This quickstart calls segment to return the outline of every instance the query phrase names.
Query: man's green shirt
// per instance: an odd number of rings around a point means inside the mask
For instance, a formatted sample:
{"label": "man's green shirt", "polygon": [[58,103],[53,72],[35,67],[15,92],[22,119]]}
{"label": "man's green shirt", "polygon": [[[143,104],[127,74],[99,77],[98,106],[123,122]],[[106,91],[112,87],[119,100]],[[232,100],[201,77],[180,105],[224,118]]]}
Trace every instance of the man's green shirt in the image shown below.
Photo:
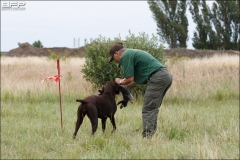
{"label": "man's green shirt", "polygon": [[156,59],[150,54],[145,51],[140,50],[136,49],[130,49],[126,48],[125,52],[122,55],[120,59],[120,63],[123,69],[123,73],[125,78],[127,78],[131,76],[134,76],[134,81],[139,84],[144,84],[148,81],[147,80],[151,74],[153,72],[159,68],[163,67],[167,67],[160,62]]}

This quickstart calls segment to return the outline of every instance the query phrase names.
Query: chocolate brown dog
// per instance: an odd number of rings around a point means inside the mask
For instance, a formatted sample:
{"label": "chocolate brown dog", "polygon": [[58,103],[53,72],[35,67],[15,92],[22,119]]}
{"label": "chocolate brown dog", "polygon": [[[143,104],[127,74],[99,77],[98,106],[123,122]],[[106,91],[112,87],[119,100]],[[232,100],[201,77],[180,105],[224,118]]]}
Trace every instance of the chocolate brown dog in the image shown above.
{"label": "chocolate brown dog", "polygon": [[96,131],[98,126],[98,118],[100,118],[102,122],[102,130],[104,133],[106,126],[106,118],[110,118],[113,128],[112,132],[114,132],[116,129],[115,119],[114,116],[117,110],[116,102],[115,99],[115,95],[120,93],[119,92],[119,86],[116,82],[112,81],[108,81],[102,90],[102,94],[98,95],[94,95],[84,98],[86,99],[81,100],[77,99],[76,101],[81,103],[79,107],[78,108],[77,115],[77,119],[75,131],[72,138],[76,138],[77,133],[82,123],[85,116],[86,115],[87,115],[91,122],[92,128],[92,133],[93,135]]}

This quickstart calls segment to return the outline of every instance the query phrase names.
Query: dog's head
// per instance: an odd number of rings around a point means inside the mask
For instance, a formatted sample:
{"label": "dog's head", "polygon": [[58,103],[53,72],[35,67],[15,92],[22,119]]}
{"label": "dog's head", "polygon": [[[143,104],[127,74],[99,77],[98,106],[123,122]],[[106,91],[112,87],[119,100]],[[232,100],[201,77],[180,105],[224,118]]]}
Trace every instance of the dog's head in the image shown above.
{"label": "dog's head", "polygon": [[103,94],[105,89],[104,90],[104,85],[101,90],[98,90],[100,96],[101,95]]}
{"label": "dog's head", "polygon": [[106,92],[110,92],[115,94],[119,94],[119,85],[114,81],[108,81],[104,87],[102,88],[103,89],[98,91],[101,93]]}

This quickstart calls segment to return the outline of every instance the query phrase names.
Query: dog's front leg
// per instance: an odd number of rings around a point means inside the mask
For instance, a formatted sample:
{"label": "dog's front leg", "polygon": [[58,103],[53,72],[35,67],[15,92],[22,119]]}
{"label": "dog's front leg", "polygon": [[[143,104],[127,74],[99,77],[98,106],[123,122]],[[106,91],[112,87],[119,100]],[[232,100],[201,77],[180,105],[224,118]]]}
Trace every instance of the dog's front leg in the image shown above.
{"label": "dog's front leg", "polygon": [[105,118],[103,118],[101,119],[102,123],[102,129],[103,133],[104,133],[106,126],[106,121],[107,117]]}
{"label": "dog's front leg", "polygon": [[110,133],[114,133],[116,129],[116,127],[114,115],[111,115],[110,118],[113,128],[112,132]]}

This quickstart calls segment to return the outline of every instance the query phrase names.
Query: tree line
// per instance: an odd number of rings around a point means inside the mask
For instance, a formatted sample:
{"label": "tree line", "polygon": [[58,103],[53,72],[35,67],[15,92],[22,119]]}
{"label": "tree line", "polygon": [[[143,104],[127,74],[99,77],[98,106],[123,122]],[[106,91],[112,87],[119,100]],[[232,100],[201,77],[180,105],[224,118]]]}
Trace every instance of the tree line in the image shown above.
{"label": "tree line", "polygon": [[206,0],[194,0],[190,1],[182,0],[148,0],[148,4],[150,9],[153,14],[153,17],[157,24],[157,33],[160,37],[160,39],[168,44],[170,48],[187,48],[188,34],[188,21],[186,13],[188,8],[192,16],[193,22],[197,25],[193,33],[192,44],[195,49],[207,49],[216,50],[223,49],[228,50],[230,49],[235,50],[239,50],[240,39],[239,34],[240,21],[239,12],[239,0],[215,0],[213,3],[211,8],[206,4]]}

